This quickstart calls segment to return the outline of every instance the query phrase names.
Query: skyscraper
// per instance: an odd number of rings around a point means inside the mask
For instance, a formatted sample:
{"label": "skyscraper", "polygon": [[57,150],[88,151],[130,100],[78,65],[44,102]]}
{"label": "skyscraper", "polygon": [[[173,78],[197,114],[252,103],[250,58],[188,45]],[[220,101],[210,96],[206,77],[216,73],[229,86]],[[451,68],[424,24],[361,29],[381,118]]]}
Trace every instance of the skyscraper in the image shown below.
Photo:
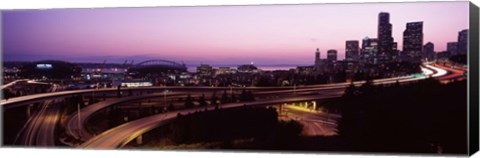
{"label": "skyscraper", "polygon": [[337,50],[335,50],[331,49],[333,50],[328,50],[327,53],[327,59],[329,62],[333,62],[337,61]]}
{"label": "skyscraper", "polygon": [[357,40],[349,40],[351,41],[346,41],[345,54],[345,60],[348,62],[350,62],[358,60],[359,52],[359,41]]}
{"label": "skyscraper", "polygon": [[458,53],[458,43],[456,42],[448,42],[447,45],[447,51],[450,56],[457,55]]}
{"label": "skyscraper", "polygon": [[[355,72],[357,66],[359,62],[360,56],[360,52],[359,41],[357,40],[348,40],[350,41],[346,41],[345,50],[345,60],[347,64],[346,72],[351,73]],[[352,73],[350,77],[354,77]]]}
{"label": "skyscraper", "polygon": [[411,22],[406,24],[406,29],[403,33],[403,52],[408,58],[411,62],[420,62],[421,60],[421,56],[423,44],[423,22]]}
{"label": "skyscraper", "polygon": [[392,25],[389,20],[390,18],[389,13],[385,12],[380,12],[378,18],[378,30],[377,34],[378,44],[378,53],[384,55],[382,56],[391,57],[392,53],[393,53],[392,48],[393,48]]}
{"label": "skyscraper", "polygon": [[323,63],[321,58],[320,57],[320,52],[318,47],[315,52],[315,60],[314,69],[316,72],[320,72],[320,73],[324,71],[325,67],[324,69],[324,63]]}
{"label": "skyscraper", "polygon": [[434,44],[430,42],[429,42],[425,44],[423,48],[422,58],[425,59],[425,58],[429,60],[429,61],[434,60],[435,56],[434,48]]}
{"label": "skyscraper", "polygon": [[374,58],[378,51],[378,39],[365,37],[362,41],[362,47],[360,60],[362,63],[375,64],[377,63],[375,59],[376,58]]}
{"label": "skyscraper", "polygon": [[457,40],[458,44],[457,48],[458,50],[458,54],[463,54],[461,55],[467,54],[468,46],[468,29],[467,29],[460,31],[458,34],[458,42]]}
{"label": "skyscraper", "polygon": [[392,49],[393,51],[397,51],[398,50],[398,46],[397,42],[394,42],[392,45]]}

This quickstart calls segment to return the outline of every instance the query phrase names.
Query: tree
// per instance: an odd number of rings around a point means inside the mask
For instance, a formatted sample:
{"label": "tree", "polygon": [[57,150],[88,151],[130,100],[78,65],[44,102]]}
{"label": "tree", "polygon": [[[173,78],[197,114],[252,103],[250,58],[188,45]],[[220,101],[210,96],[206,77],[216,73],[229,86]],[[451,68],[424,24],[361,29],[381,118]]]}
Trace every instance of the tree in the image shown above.
{"label": "tree", "polygon": [[235,94],[233,92],[231,95],[231,102],[237,102],[237,98]]}
{"label": "tree", "polygon": [[16,90],[16,95],[14,96],[18,97],[21,96],[20,90],[18,90],[17,92]]}
{"label": "tree", "polygon": [[168,107],[167,108],[168,111],[174,111],[175,109],[174,105],[172,104],[174,103],[170,103]]}
{"label": "tree", "polygon": [[219,105],[217,104],[218,98],[216,96],[216,92],[213,92],[211,99],[211,105]]}
{"label": "tree", "polygon": [[119,97],[120,99],[121,95],[121,90],[120,92],[121,88],[121,85],[118,85],[117,88],[117,97]]}
{"label": "tree", "polygon": [[207,106],[208,104],[206,101],[205,96],[203,93],[202,96],[199,98],[198,103],[199,101],[199,106],[204,107],[202,106]]}
{"label": "tree", "polygon": [[4,91],[4,97],[7,101],[12,95],[12,92],[8,89]]}
{"label": "tree", "polygon": [[94,101],[94,96],[92,95],[90,96],[89,97],[88,105],[94,104],[95,100]]}
{"label": "tree", "polygon": [[368,93],[373,92],[373,91],[375,87],[374,87],[372,79],[369,77],[368,77],[365,82],[365,83],[360,86],[359,91],[360,93],[364,94]]}
{"label": "tree", "polygon": [[247,97],[248,97],[245,89],[243,89],[240,95],[240,99],[239,97],[240,101],[247,101]]}
{"label": "tree", "polygon": [[222,103],[226,103],[230,102],[230,98],[229,100],[228,95],[225,89],[224,92],[222,95],[221,101]]}
{"label": "tree", "polygon": [[344,93],[343,96],[344,97],[351,97],[355,95],[357,90],[354,84],[353,83],[352,81],[351,84],[346,88]]}
{"label": "tree", "polygon": [[250,91],[248,91],[247,94],[247,101],[254,101],[255,99],[252,92]]}
{"label": "tree", "polygon": [[128,96],[133,96],[133,94],[132,89],[129,89],[128,92]]}
{"label": "tree", "polygon": [[193,99],[190,94],[188,94],[186,99],[185,100],[185,107],[188,108],[193,108],[194,106]]}

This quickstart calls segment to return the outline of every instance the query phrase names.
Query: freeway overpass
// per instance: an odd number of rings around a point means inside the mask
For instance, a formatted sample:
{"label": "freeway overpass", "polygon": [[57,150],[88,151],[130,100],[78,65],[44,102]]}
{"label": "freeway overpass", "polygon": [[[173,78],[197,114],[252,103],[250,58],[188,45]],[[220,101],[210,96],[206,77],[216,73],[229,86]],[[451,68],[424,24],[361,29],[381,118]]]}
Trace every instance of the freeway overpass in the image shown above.
{"label": "freeway overpass", "polygon": [[[199,91],[201,92],[206,90],[210,91],[217,90],[241,90],[246,89],[256,91],[253,93],[260,95],[270,95],[289,94],[315,92],[321,96],[325,96],[331,94],[339,94],[343,93],[343,88],[344,88],[352,83],[337,83],[335,84],[311,85],[307,86],[285,87],[213,87],[138,87],[121,89],[124,91],[131,89],[135,91],[162,91],[166,89],[173,90]],[[11,100],[2,102],[5,110],[12,107],[24,105],[29,102],[35,102],[47,100],[54,98],[59,99],[73,95],[94,93],[114,93],[118,90],[115,87],[110,89],[101,89],[97,90],[93,89],[70,91],[59,92],[44,94],[40,94],[29,96],[13,98]],[[405,76],[401,77],[373,80],[374,84],[384,84],[395,83],[396,81],[407,82],[413,81],[425,78],[420,76]],[[123,100],[122,99],[104,104],[101,106],[93,106],[89,111],[91,112],[82,113],[81,120],[85,120],[89,118],[91,114],[105,107],[127,101],[132,98]],[[447,72],[443,70],[428,65],[423,68],[426,76],[437,77]],[[149,94],[136,99],[143,99],[155,96],[159,94],[152,94],[151,96]],[[355,85],[360,85],[365,81],[354,82]],[[251,105],[258,105],[257,102]],[[82,135],[83,131],[79,133]],[[293,98],[294,100],[299,98]]]}
{"label": "freeway overpass", "polygon": [[[118,104],[131,101],[152,98],[166,96],[186,95],[187,93],[174,92],[165,94],[163,93],[158,93],[150,94],[139,96],[127,97],[119,99],[107,101],[100,102],[96,103],[84,108],[79,111],[80,114],[76,113],[70,118],[67,124],[66,128],[67,134],[71,135],[78,139],[88,140],[94,135],[91,133],[89,133],[85,126],[86,123],[91,116],[97,112],[108,107]],[[334,84],[331,84],[319,86],[303,86],[296,89],[278,90],[262,91],[252,92],[257,96],[261,95],[264,96],[277,96],[281,95],[302,94],[312,94],[312,92],[317,92],[314,94],[342,94],[345,87],[349,86],[352,83],[338,83]],[[403,77],[399,77],[384,79],[373,80],[374,84],[381,84],[394,83],[398,80],[400,81],[404,81],[416,80],[417,78],[413,76],[405,76]],[[364,83],[366,81],[358,81],[353,83],[358,86]]]}
{"label": "freeway overpass", "polygon": [[[337,83],[333,84],[324,84],[316,85],[296,86],[274,87],[219,87],[197,86],[173,86],[163,87],[159,86],[145,87],[132,87],[122,88],[120,92],[135,91],[149,91],[153,92],[156,91],[160,92],[165,90],[178,91],[206,91],[241,90],[263,91],[272,90],[284,90],[293,89],[316,88],[322,87],[341,86],[348,85],[351,83]],[[7,100],[3,99],[0,102],[0,104],[4,110],[21,106],[29,105],[29,104],[41,102],[52,99],[64,99],[65,97],[69,97],[77,95],[92,94],[109,94],[107,93],[113,94],[117,92],[117,88],[105,88],[101,89],[93,89],[73,90],[48,93],[37,94],[11,98]],[[401,77],[397,77],[393,78],[383,79],[374,80],[374,82],[379,82],[387,80],[398,80],[406,78],[410,78],[413,76],[405,76]],[[354,83],[363,83],[361,81]]]}
{"label": "freeway overpass", "polygon": [[[177,117],[178,114],[187,115],[194,112],[202,110],[213,110],[216,107],[210,106],[208,107],[201,107],[192,109],[188,109],[155,115],[132,121],[121,125],[106,131],[101,134],[96,136],[79,146],[79,147],[84,148],[106,149],[111,148],[116,148],[121,147],[125,145],[132,140],[141,135],[157,127],[167,124]],[[224,104],[219,107],[223,108],[232,108],[244,106],[268,106],[273,104],[288,103],[304,101],[316,100],[321,99],[332,98],[341,96],[341,94],[337,94],[333,95],[302,97],[295,97],[279,99],[258,101],[250,102],[236,103]]]}
{"label": "freeway overpass", "polygon": [[[207,110],[213,110],[214,107],[202,107],[200,108],[188,109],[162,114],[155,115],[143,118],[120,125],[104,132],[83,143],[80,147],[85,148],[118,148],[125,145],[137,137],[153,129],[171,122],[179,114],[185,115],[197,111],[206,109]],[[334,91],[326,91],[322,95],[304,96],[298,96],[283,98],[272,100],[261,100],[252,102],[236,103],[224,104],[220,106],[223,108],[232,108],[244,106],[266,106],[276,104],[299,102],[323,99],[338,97],[342,95],[345,87],[350,84],[343,83],[344,85],[339,84],[335,85],[330,85],[331,87],[312,87],[299,89],[302,91],[321,91],[327,89],[334,89]],[[426,66],[431,69],[426,76],[408,77],[401,80],[396,79],[392,80],[384,79],[384,80],[375,82],[374,84],[384,84],[395,83],[397,80],[403,83],[421,80],[427,78],[427,76],[438,77],[445,75],[447,71],[430,66]],[[276,91],[271,91],[257,92],[260,93],[266,93],[271,94],[292,92],[292,90],[280,90]]]}
{"label": "freeway overpass", "polygon": [[[29,104],[41,102],[52,99],[61,99],[72,96],[76,95],[91,94],[95,93],[96,94],[110,93],[112,94],[117,92],[117,88],[105,88],[101,89],[93,89],[73,90],[57,92],[37,94],[18,97],[12,98],[7,100],[3,99],[0,101],[0,105],[5,109],[16,108],[14,107],[24,106]],[[291,87],[217,87],[183,86],[170,86],[166,87],[156,86],[150,87],[127,87],[120,90],[122,92],[127,92],[130,90],[135,91],[133,92],[140,91],[149,92],[169,90],[174,91],[180,91],[184,90],[193,91],[208,91],[231,90],[261,90],[284,89],[291,89]]]}
{"label": "freeway overpass", "polygon": [[88,119],[90,119],[92,115],[105,108],[122,103],[150,98],[163,97],[167,97],[185,95],[185,92],[172,92],[170,93],[155,93],[136,96],[127,97],[104,101],[93,104],[81,109],[80,111],[74,114],[69,119],[65,128],[66,133],[78,139],[81,138],[87,140],[93,136],[92,134],[88,132],[84,127]]}
{"label": "freeway overpass", "polygon": [[[60,117],[60,108],[55,104],[58,100],[47,100],[41,106],[40,110],[30,117],[25,124],[18,134],[14,141],[14,144],[26,146],[56,146],[55,128]],[[58,89],[58,85],[52,85],[50,91],[54,92]]]}
{"label": "freeway overpass", "polygon": [[17,83],[30,81],[27,79],[18,79],[20,80],[16,80],[11,82],[7,84],[2,85],[0,88],[2,90],[11,86],[15,85]]}

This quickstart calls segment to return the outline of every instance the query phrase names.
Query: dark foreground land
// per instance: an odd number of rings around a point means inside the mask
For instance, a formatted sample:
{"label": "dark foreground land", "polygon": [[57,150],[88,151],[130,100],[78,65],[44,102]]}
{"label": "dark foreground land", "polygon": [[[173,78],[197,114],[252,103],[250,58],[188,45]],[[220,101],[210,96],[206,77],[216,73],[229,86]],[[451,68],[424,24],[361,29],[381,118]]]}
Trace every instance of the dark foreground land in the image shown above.
{"label": "dark foreground land", "polygon": [[178,119],[169,125],[153,130],[143,136],[143,145],[138,145],[134,140],[125,148],[166,149],[226,149],[259,150],[325,151],[335,151],[399,153],[428,153],[465,154],[467,147],[467,124],[466,81],[461,81],[444,84],[432,79],[428,79],[407,85],[394,84],[383,86],[374,86],[369,82],[359,87],[352,86],[347,89],[344,96],[329,102],[327,108],[340,112],[342,116],[336,136],[320,136],[314,137],[301,135],[302,131],[302,125],[295,121],[281,121],[275,108],[244,107],[235,109],[221,109],[209,111],[202,111],[186,116],[178,116]]}

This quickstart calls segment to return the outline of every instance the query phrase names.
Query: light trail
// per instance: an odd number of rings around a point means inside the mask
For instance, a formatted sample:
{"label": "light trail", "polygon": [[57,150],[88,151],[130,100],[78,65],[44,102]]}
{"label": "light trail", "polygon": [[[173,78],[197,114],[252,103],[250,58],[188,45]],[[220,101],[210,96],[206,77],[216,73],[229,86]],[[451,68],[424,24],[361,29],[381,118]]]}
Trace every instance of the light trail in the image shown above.
{"label": "light trail", "polygon": [[427,67],[431,69],[432,69],[438,73],[432,75],[432,77],[438,77],[442,76],[447,75],[448,71],[437,67],[435,67],[431,65],[424,65]]}
{"label": "light trail", "polygon": [[[82,144],[80,148],[118,148],[123,146],[137,137],[155,128],[168,123],[176,118],[177,114],[181,114],[183,115],[192,113],[199,110],[205,110],[203,109],[214,110],[212,106],[206,108],[202,107],[200,108],[188,109],[162,114],[155,115],[143,118],[123,124],[106,131]],[[333,86],[338,90],[328,92],[324,95],[316,95],[307,97],[303,96],[270,100],[261,100],[252,102],[240,103],[233,103],[221,105],[222,108],[233,108],[247,105],[247,106],[270,105],[313,100],[331,98],[339,97],[343,93],[339,93],[336,91],[342,91],[345,85],[337,85]],[[401,80],[382,80],[383,82],[377,82],[373,84],[388,84],[397,82],[408,82],[421,80],[426,78],[425,76],[419,77],[411,77],[411,76]],[[316,88],[306,88],[302,90],[313,90],[315,91],[327,89],[329,87],[318,87]],[[436,74],[443,71],[440,69],[435,69]],[[442,76],[447,73],[443,73],[439,75],[432,74],[436,76]],[[278,93],[283,92],[283,90],[273,92]],[[293,90],[287,90],[291,92]]]}

